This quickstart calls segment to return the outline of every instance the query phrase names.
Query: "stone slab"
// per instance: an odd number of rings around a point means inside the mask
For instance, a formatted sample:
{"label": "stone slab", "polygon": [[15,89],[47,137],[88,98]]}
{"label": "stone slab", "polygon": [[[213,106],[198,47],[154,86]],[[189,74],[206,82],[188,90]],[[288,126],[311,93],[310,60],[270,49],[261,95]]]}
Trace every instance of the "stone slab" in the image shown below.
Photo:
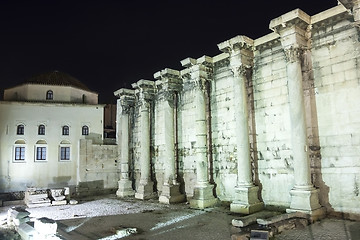
{"label": "stone slab", "polygon": [[44,207],[51,206],[50,200],[49,202],[43,203],[35,203],[37,204],[31,203],[27,203],[27,205],[29,208]]}
{"label": "stone slab", "polygon": [[28,217],[23,217],[25,218],[17,219],[13,219],[13,222],[15,226],[18,226],[22,224],[30,221],[30,218]]}
{"label": "stone slab", "polygon": [[279,215],[274,216],[266,219],[262,219],[262,218],[257,219],[257,223],[261,225],[268,225],[285,220],[292,218],[307,218],[307,214],[300,212],[294,212],[290,213],[287,213]]}
{"label": "stone slab", "polygon": [[266,218],[281,214],[279,212],[267,211],[261,211],[253,214],[235,219],[232,220],[232,225],[236,227],[244,227],[252,224],[256,222],[258,218]]}
{"label": "stone slab", "polygon": [[51,202],[49,198],[45,198],[47,199],[39,199],[31,201],[26,202],[28,203],[37,204],[46,203],[50,203]]}
{"label": "stone slab", "polygon": [[14,207],[8,210],[10,214],[10,218],[11,217],[14,219],[20,219],[26,217],[30,215],[30,212],[27,211],[23,208],[18,207]]}
{"label": "stone slab", "polygon": [[52,198],[56,201],[61,201],[65,199],[65,196],[63,195],[59,196],[52,196]]}
{"label": "stone slab", "polygon": [[17,231],[23,240],[35,240],[34,237],[37,233],[35,229],[30,225],[27,223],[21,223],[17,229]]}
{"label": "stone slab", "polygon": [[36,194],[32,195],[27,194],[26,199],[28,200],[39,199],[48,198],[48,194],[44,193],[40,194]]}
{"label": "stone slab", "polygon": [[53,206],[62,205],[66,205],[67,204],[67,200],[62,200],[58,201],[52,201],[51,204]]}
{"label": "stone slab", "polygon": [[34,229],[38,232],[43,235],[55,235],[57,231],[57,225],[56,221],[45,217],[42,218],[36,219],[35,218],[34,225]]}
{"label": "stone slab", "polygon": [[69,202],[70,205],[73,205],[78,204],[78,201],[74,199],[71,199]]}

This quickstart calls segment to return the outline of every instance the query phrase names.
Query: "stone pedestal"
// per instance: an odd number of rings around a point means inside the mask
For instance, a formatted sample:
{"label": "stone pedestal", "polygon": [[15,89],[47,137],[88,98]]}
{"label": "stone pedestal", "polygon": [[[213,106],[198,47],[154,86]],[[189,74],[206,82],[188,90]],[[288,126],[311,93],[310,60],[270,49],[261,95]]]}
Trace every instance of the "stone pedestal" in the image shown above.
{"label": "stone pedestal", "polygon": [[214,193],[213,192],[214,186],[208,183],[204,183],[204,184],[200,186],[196,186],[195,185],[193,198],[189,201],[191,209],[192,208],[196,208],[201,209],[214,206],[218,201],[217,198],[214,197]]}
{"label": "stone pedestal", "polygon": [[120,197],[125,197],[134,196],[135,192],[132,187],[132,182],[130,180],[126,179],[120,179],[122,180],[118,181],[118,189],[116,193],[117,196]]}
{"label": "stone pedestal", "polygon": [[232,212],[244,214],[251,214],[258,211],[263,210],[264,206],[263,202],[260,202],[258,197],[259,187],[257,186],[239,186],[235,188],[236,195],[235,200],[231,203],[230,207],[230,211]]}
{"label": "stone pedestal", "polygon": [[140,180],[139,186],[138,186],[135,194],[135,198],[143,200],[145,200],[153,198],[157,195],[156,194],[153,190],[154,183],[152,181],[146,182],[141,182]]}
{"label": "stone pedestal", "polygon": [[321,208],[321,205],[319,204],[318,195],[319,190],[312,187],[311,189],[305,189],[307,190],[301,189],[291,189],[290,193],[292,200],[290,205],[290,209],[294,210],[307,211],[311,211],[315,209]]}
{"label": "stone pedestal", "polygon": [[180,185],[178,184],[174,185],[163,185],[161,194],[159,197],[159,202],[162,203],[168,204],[173,203],[184,202],[185,200],[185,195],[180,193]]}

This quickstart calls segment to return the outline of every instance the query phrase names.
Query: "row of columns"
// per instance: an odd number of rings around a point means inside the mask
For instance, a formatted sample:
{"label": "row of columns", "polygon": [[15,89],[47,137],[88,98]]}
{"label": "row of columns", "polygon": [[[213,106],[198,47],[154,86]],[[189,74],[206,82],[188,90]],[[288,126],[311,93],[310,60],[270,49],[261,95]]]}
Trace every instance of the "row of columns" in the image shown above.
{"label": "row of columns", "polygon": [[[120,119],[116,119],[120,128],[118,136],[120,140],[121,152],[120,166],[121,176],[117,195],[121,197],[134,195],[128,173],[129,153],[129,112],[128,107],[134,106],[135,95],[140,108],[141,148],[141,179],[135,197],[141,199],[150,198],[153,194],[153,185],[150,174],[150,124],[151,104],[157,87],[160,98],[162,112],[165,122],[160,126],[155,126],[162,128],[166,144],[164,151],[164,175],[163,190],[159,198],[160,202],[168,203],[184,201],[185,197],[179,190],[179,184],[177,180],[176,145],[176,97],[181,88],[182,77],[185,84],[191,85],[195,96],[194,101],[196,120],[196,183],[193,196],[190,202],[191,207],[204,208],[214,205],[217,201],[214,195],[214,186],[209,182],[208,147],[209,134],[207,122],[208,118],[207,111],[207,84],[212,78],[212,59],[205,56],[197,60],[189,58],[182,61],[182,65],[187,68],[180,72],[168,69],[159,72],[154,75],[157,82],[141,80],[132,85],[135,91],[122,89],[114,93],[119,97],[118,108]],[[294,186],[290,193],[291,201],[289,212],[300,211],[312,214],[323,209],[319,203],[318,194],[311,181],[310,163],[308,154],[307,131],[302,81],[303,77],[301,66],[303,49],[309,48],[308,38],[306,32],[311,18],[299,9],[279,18],[271,21],[270,26],[279,36],[286,58],[286,67],[288,82],[288,92],[291,128],[291,139],[294,161]],[[235,187],[236,196],[230,207],[232,212],[236,212],[248,214],[261,210],[264,205],[259,199],[259,187],[254,184],[251,164],[248,115],[247,82],[252,81],[253,55],[254,44],[253,40],[244,36],[238,36],[217,45],[219,49],[229,55],[230,67],[233,74],[233,80],[235,109],[237,156],[237,183]]]}

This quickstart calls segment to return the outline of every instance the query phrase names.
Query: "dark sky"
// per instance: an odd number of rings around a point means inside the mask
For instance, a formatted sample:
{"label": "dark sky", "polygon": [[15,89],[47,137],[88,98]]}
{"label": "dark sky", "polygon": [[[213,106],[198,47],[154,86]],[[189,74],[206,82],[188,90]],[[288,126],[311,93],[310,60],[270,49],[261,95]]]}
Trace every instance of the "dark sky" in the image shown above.
{"label": "dark sky", "polygon": [[99,100],[103,103],[113,101],[113,92],[122,87],[131,88],[130,84],[141,79],[152,80],[154,73],[167,67],[182,70],[180,61],[187,57],[197,58],[205,55],[214,56],[220,53],[216,45],[237,35],[245,35],[254,39],[271,32],[268,28],[270,20],[299,7],[310,16],[337,5],[337,0],[260,0],[256,1],[234,0],[165,0],[134,0],[130,1],[118,0],[77,1],[57,0],[35,1],[23,0],[1,0],[0,5],[0,92],[19,83],[36,74],[57,70],[67,73],[77,78],[92,90],[99,93]]}

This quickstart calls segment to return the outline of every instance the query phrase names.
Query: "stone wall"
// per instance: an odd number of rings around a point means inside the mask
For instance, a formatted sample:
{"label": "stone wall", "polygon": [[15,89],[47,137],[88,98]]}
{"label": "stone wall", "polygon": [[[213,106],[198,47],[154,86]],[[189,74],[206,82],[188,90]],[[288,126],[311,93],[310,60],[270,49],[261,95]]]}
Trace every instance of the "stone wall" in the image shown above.
{"label": "stone wall", "polygon": [[102,193],[108,191],[113,191],[117,189],[120,171],[119,171],[117,162],[118,158],[118,145],[107,145],[93,144],[92,140],[88,140],[82,139],[80,142],[79,171],[79,181],[77,187],[77,193],[80,195],[88,195]]}
{"label": "stone wall", "polygon": [[359,103],[360,99],[360,69],[358,64],[360,55],[359,33],[354,25],[352,16],[344,12],[337,11],[331,19],[321,19],[321,15],[317,16],[318,21],[314,22],[312,33],[313,45],[311,53],[313,61],[314,87],[314,93],[316,101],[316,111],[318,122],[318,129],[321,158],[321,162],[314,162],[315,183],[321,191],[323,203],[329,210],[341,212],[351,212],[360,213],[360,198],[359,194],[360,176],[360,107]]}
{"label": "stone wall", "polygon": [[267,42],[255,41],[256,47],[254,62],[253,80],[254,90],[254,103],[256,139],[259,181],[262,187],[261,197],[267,205],[282,205],[286,206],[290,204],[290,199],[289,190],[294,186],[293,175],[293,158],[291,148],[291,130],[289,112],[289,106],[285,56],[281,44],[277,36],[274,40],[274,34],[270,34],[262,38]]}
{"label": "stone wall", "polygon": [[[152,195],[144,192],[152,191],[160,196],[160,201],[165,197],[169,200],[176,191],[174,186],[179,186],[180,194],[185,194],[191,205],[202,208],[215,203],[214,199],[231,202],[230,210],[236,212],[249,213],[259,210],[264,205],[286,208],[290,211],[300,211],[315,215],[323,213],[324,207],[327,211],[360,214],[359,195],[360,118],[359,95],[360,73],[358,63],[360,46],[356,15],[352,15],[342,4],[314,16],[310,16],[298,9],[285,14],[271,21],[270,28],[274,32],[254,40],[240,35],[217,45],[223,53],[213,57],[204,56],[198,59],[187,58],[181,61],[184,69],[180,71],[165,69],[153,75],[157,81],[142,80],[132,85],[136,91],[124,90],[117,92],[120,100],[129,95],[135,102],[130,112],[129,157],[120,160],[130,166],[125,174],[134,184],[134,190],[142,192],[134,197],[143,198]],[[144,155],[144,144],[149,144],[150,155]],[[118,122],[124,115],[117,113]],[[150,177],[141,177],[149,171]]]}

